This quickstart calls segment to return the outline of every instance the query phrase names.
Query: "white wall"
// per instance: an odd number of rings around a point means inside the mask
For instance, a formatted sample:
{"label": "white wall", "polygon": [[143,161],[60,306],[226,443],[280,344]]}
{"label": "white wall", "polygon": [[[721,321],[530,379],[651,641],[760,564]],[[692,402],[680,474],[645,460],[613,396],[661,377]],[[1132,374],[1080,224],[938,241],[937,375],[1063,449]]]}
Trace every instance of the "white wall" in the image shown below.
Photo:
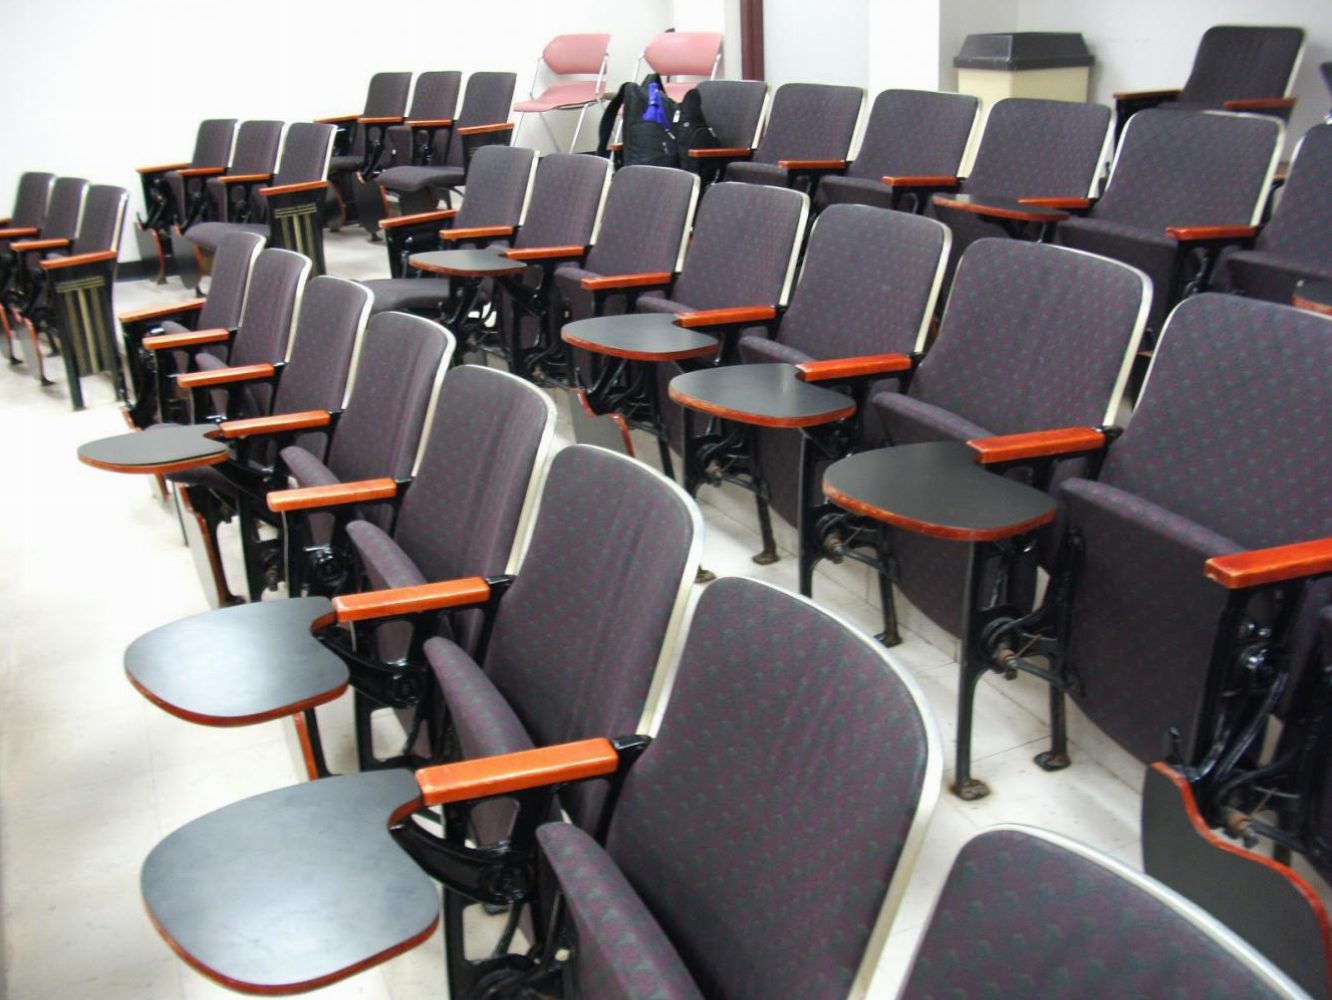
{"label": "white wall", "polygon": [[1332,58],[1332,4],[1325,0],[1149,0],[1117,0],[1113,3],[1072,3],[1067,0],[1018,0],[1017,31],[1081,31],[1096,59],[1091,79],[1093,100],[1111,104],[1114,91],[1179,87],[1185,83],[1199,39],[1206,28],[1218,24],[1300,25],[1306,32],[1306,48],[1293,93],[1299,100],[1290,122],[1288,148],[1298,136],[1322,119],[1332,101],[1318,74],[1318,64]]}
{"label": "white wall", "polygon": [[821,0],[816,5],[804,0],[764,0],[765,76],[773,88],[789,82],[815,82],[865,87],[867,78],[869,50],[866,32],[861,28],[869,21],[869,0]]}
{"label": "white wall", "polygon": [[[38,3],[6,4],[6,57],[0,63],[0,126],[6,139],[0,147],[0,215],[7,214],[19,173],[34,168],[122,185],[130,191],[132,211],[143,211],[136,166],[189,159],[198,122],[207,117],[270,118],[292,121],[355,112],[362,107],[369,76],[378,70],[511,70],[518,74],[518,94],[525,96],[539,50],[555,33],[604,30],[612,33],[610,81],[628,80],[644,43],[671,24],[672,0],[562,0],[556,5],[517,0],[441,4],[430,0],[400,0],[386,16],[367,26],[365,0],[291,0],[221,4],[209,0],[44,0]],[[519,141],[541,146],[546,134],[529,117]],[[126,235],[123,258],[135,258],[134,240]],[[571,130],[573,113],[565,113],[564,131]],[[584,127],[584,140],[594,140],[595,130]]]}

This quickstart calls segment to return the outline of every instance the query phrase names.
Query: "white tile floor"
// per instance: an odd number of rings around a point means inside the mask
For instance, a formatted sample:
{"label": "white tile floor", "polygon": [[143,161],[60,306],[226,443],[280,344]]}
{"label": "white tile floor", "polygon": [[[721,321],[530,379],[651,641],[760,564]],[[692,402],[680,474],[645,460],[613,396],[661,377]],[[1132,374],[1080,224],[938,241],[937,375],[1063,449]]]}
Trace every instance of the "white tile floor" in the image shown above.
{"label": "white tile floor", "polygon": [[[121,652],[141,632],[206,607],[173,511],[154,498],[150,480],[96,471],[75,461],[77,444],[124,430],[107,381],[86,378],[87,411],[71,413],[64,384],[40,390],[21,368],[0,367],[0,425],[6,429],[7,473],[0,495],[0,609],[0,896],[3,902],[4,994],[14,1000],[81,996],[190,998],[229,995],[176,960],[143,915],[137,884],[139,864],[157,840],[191,819],[242,797],[301,780],[300,757],[289,726],[279,723],[240,729],[210,729],[175,720],[140,698],[122,677]],[[942,796],[915,879],[903,903],[874,985],[874,997],[892,997],[949,864],[964,840],[987,825],[1014,821],[1045,826],[1138,864],[1139,767],[1073,712],[1074,766],[1059,774],[1044,774],[1030,760],[1046,740],[1044,687],[1028,677],[1009,682],[987,679],[979,692],[975,771],[993,784],[994,795],[973,804]],[[707,527],[704,563],[717,573],[752,575],[794,588],[793,532],[778,525],[785,558],[763,568],[749,561],[760,545],[748,495],[708,489],[699,497]],[[951,767],[956,674],[955,641],[904,609],[905,641],[892,654],[921,684],[937,716]],[[417,998],[444,996],[439,936],[419,949],[325,991],[328,997]],[[816,581],[816,599],[871,633],[881,628],[875,583],[861,566],[824,566]],[[351,231],[327,239],[330,272],[350,277],[384,276],[384,250]],[[126,311],[180,298],[182,288],[135,282],[116,286],[116,309]],[[348,767],[348,714],[333,705],[324,727],[333,767]]]}

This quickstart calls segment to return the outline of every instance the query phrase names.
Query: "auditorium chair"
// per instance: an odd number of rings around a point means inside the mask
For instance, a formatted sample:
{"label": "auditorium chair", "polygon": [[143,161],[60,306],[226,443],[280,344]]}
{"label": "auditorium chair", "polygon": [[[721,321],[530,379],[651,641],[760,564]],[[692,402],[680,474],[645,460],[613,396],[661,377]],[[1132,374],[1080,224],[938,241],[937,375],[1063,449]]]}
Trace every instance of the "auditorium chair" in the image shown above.
{"label": "auditorium chair", "polygon": [[207,176],[224,171],[231,159],[237,124],[235,119],[211,119],[201,122],[198,128],[192,158],[187,162],[158,165],[138,168],[144,195],[145,215],[137,218],[135,230],[141,259],[145,261],[157,260],[156,281],[165,283],[172,228],[184,223],[187,205],[186,178]]}
{"label": "auditorium chair", "polygon": [[949,179],[958,176],[967,146],[977,122],[980,101],[969,95],[909,90],[887,90],[876,96],[856,158],[847,164],[845,171],[822,177],[814,201],[816,212],[831,204],[854,203],[922,212],[929,203],[917,190],[902,184],[894,188],[883,183],[885,177],[926,181],[931,178]]}
{"label": "auditorium chair", "polygon": [[1114,93],[1118,135],[1137,111],[1159,106],[1187,110],[1208,110],[1251,111],[1287,118],[1296,101],[1290,94],[1305,44],[1305,31],[1298,27],[1272,27],[1252,25],[1223,25],[1208,28],[1200,40],[1190,74],[1183,88]]}
{"label": "auditorium chair", "polygon": [[[718,405],[704,389],[735,386],[738,370],[730,366],[704,373],[689,388],[673,381],[669,396],[687,410],[684,452],[686,489],[694,493],[703,484],[735,483],[755,494],[763,550],[754,561],[768,564],[778,558],[768,510],[769,503],[804,536],[809,528],[802,520],[804,509],[817,500],[818,468],[849,450],[859,448],[880,435],[859,428],[867,398],[875,392],[908,382],[913,364],[925,351],[951,235],[938,221],[866,206],[842,205],[827,209],[814,222],[792,300],[769,335],[750,332],[739,337],[737,357],[748,365],[762,365],[778,376],[830,389],[829,406],[848,404],[855,413],[816,423],[813,415],[786,416],[762,388],[754,409]],[[810,593],[812,560],[804,559],[800,583],[802,592]],[[700,434],[689,429],[711,422]]]}
{"label": "auditorium chair", "polygon": [[318,123],[335,125],[337,129],[333,151],[328,164],[329,187],[337,204],[329,227],[336,231],[353,217],[348,207],[359,205],[358,187],[371,181],[381,171],[389,127],[404,122],[412,79],[411,72],[380,72],[371,76],[364,108],[360,113],[316,119]]}
{"label": "auditorium chair", "polygon": [[1275,210],[1252,241],[1251,248],[1223,251],[1211,288],[1289,305],[1300,280],[1332,280],[1332,200],[1327,196],[1332,187],[1332,124],[1313,127],[1299,142],[1292,160],[1289,175],[1279,194]]}
{"label": "auditorium chair", "polygon": [[1124,261],[1145,271],[1154,282],[1148,329],[1157,332],[1171,307],[1181,298],[1207,284],[1219,248],[1254,238],[1280,154],[1284,126],[1273,117],[1216,112],[1190,112],[1150,109],[1136,115],[1123,134],[1106,189],[1082,217],[1070,218],[1058,224],[1055,237],[1060,244]]}
{"label": "auditorium chair", "polygon": [[1088,1000],[1114,1000],[1129,996],[1203,1000],[1214,997],[1293,998],[1306,996],[1284,973],[1215,919],[1171,889],[1103,853],[1044,830],[1008,825],[988,829],[968,840],[953,863],[898,996],[910,1000],[947,996],[1040,997],[1073,993]]}
{"label": "auditorium chair", "polygon": [[[447,207],[452,207],[451,192],[465,185],[473,153],[488,144],[509,145],[515,128],[508,120],[516,79],[515,73],[478,72],[470,74],[456,121],[450,116],[442,119],[424,120],[413,128],[413,157],[411,163],[394,165],[381,173],[377,181],[383,190],[396,196],[401,215],[413,215],[435,210],[442,198]],[[417,164],[418,148],[421,162]]]}
{"label": "auditorium chair", "polygon": [[187,168],[179,172],[182,183],[182,220],[177,227],[177,237],[196,223],[202,221],[250,221],[260,210],[256,201],[251,199],[254,175],[261,175],[265,181],[273,174],[282,146],[284,122],[269,120],[248,120],[241,122],[237,130],[230,163],[219,166]]}
{"label": "auditorium chair", "polygon": [[727,147],[692,150],[689,155],[724,164],[723,179],[738,182],[797,187],[811,193],[823,174],[844,169],[864,101],[863,88],[806,83],[789,83],[777,88],[761,138],[753,148]]}

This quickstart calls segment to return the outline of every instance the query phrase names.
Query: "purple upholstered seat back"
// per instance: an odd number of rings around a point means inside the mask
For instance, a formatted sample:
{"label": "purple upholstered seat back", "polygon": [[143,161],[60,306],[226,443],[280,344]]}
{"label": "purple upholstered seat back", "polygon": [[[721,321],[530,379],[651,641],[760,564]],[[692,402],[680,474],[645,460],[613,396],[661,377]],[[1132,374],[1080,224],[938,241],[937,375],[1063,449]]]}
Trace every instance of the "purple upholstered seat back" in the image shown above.
{"label": "purple upholstered seat back", "polygon": [[[446,153],[442,161],[445,165],[461,167],[464,163],[464,141],[456,132],[460,128],[504,122],[508,120],[513,100],[513,92],[516,85],[516,74],[511,72],[475,72],[469,76],[455,127],[450,134]],[[436,163],[441,163],[437,148]],[[446,137],[437,137],[437,141]]]}
{"label": "purple upholstered seat back", "polygon": [[190,162],[192,167],[226,167],[230,160],[236,132],[236,119],[212,119],[201,122],[197,132],[194,150]]}
{"label": "purple upholstered seat back", "polygon": [[1306,260],[1327,270],[1332,267],[1332,199],[1327,196],[1332,187],[1332,125],[1325,124],[1313,127],[1302,138],[1271,220],[1261,231],[1255,244],[1257,251],[1279,254],[1297,260]]}
{"label": "purple upholstered seat back", "polygon": [[91,185],[88,189],[78,230],[71,247],[73,253],[90,253],[118,249],[127,199],[126,191],[120,187],[109,185]]}
{"label": "purple upholstered seat back", "polygon": [[251,120],[242,122],[238,130],[233,159],[228,174],[271,173],[276,165],[282,136],[283,122],[272,120]]}
{"label": "purple upholstered seat back", "polygon": [[686,235],[684,226],[692,216],[698,182],[695,175],[672,168],[645,166],[628,166],[616,172],[608,195],[597,241],[586,260],[586,270],[601,275],[673,271]]}
{"label": "purple upholstered seat back", "polygon": [[280,161],[273,177],[273,185],[279,185],[301,183],[325,179],[336,129],[334,125],[304,122],[295,122],[288,127]]}
{"label": "purple upholstered seat back", "polygon": [[997,102],[991,110],[970,172],[961,189],[967,193],[1015,197],[1046,196],[1087,197],[1098,174],[1111,115],[1110,109],[1099,105],[1026,98],[1010,98]]}
{"label": "purple upholstered seat back", "polygon": [[947,229],[936,221],[899,212],[854,205],[835,205],[820,214],[812,230],[799,282],[778,331],[777,342],[815,358],[833,358],[882,353],[908,353],[923,348],[923,339],[938,289],[949,236]]}
{"label": "purple upholstered seat back", "polygon": [[728,577],[709,586],[696,609],[669,704],[656,739],[629,773],[609,831],[607,849],[669,938],[705,996],[788,998],[847,995],[900,863],[909,872],[915,847],[907,842],[920,810],[927,819],[937,794],[941,765],[929,722],[912,687],[870,642],[810,603],[756,581]]}
{"label": "purple upholstered seat back", "polygon": [[287,355],[301,295],[311,268],[309,258],[291,251],[265,248],[258,256],[251,272],[248,292],[229,360],[232,365],[275,362],[283,360]]}
{"label": "purple upholstered seat back", "polygon": [[514,243],[517,248],[574,245],[584,246],[592,242],[611,175],[611,163],[606,159],[576,154],[554,154],[543,158],[538,164],[526,219]]}
{"label": "purple upholstered seat back", "polygon": [[480,148],[472,158],[467,180],[467,194],[455,220],[456,228],[488,226],[517,226],[520,222],[531,179],[535,151],[521,147],[493,145]]}
{"label": "purple upholstered seat back", "polygon": [[[342,406],[352,363],[368,318],[372,295],[362,284],[325,275],[309,280],[303,292],[297,324],[300,335],[293,340],[289,361],[276,390],[273,410],[277,413],[292,413],[313,410],[337,410]],[[325,434],[313,434],[296,438],[296,443],[322,459]]]}
{"label": "purple upholstered seat back", "polygon": [[846,176],[878,182],[882,176],[951,176],[957,173],[976,117],[978,100],[969,95],[909,90],[886,90],[877,96],[871,109],[862,144]]}
{"label": "purple upholstered seat back", "polygon": [[1288,93],[1297,61],[1304,43],[1305,34],[1302,28],[1222,25],[1209,28],[1201,38],[1190,75],[1179,95],[1180,103],[1204,104],[1219,107],[1225,100],[1282,97]]}
{"label": "purple upholstered seat back", "polygon": [[248,232],[232,232],[224,235],[220,240],[214,257],[207,297],[199,314],[198,329],[230,329],[239,326],[249,287],[251,271],[265,243],[262,237]]}
{"label": "purple upholstered seat back", "polygon": [[728,148],[748,148],[754,146],[768,91],[767,83],[761,81],[739,80],[711,80],[700,82],[697,86],[705,119],[716,135],[721,146]]}
{"label": "purple upholstered seat back", "polygon": [[402,479],[410,475],[417,456],[422,430],[437,389],[439,368],[446,367],[454,345],[453,337],[437,323],[404,313],[388,312],[374,316],[367,329],[356,366],[350,399],[337,427],[327,464],[338,480],[346,482],[379,477]]}
{"label": "purple upholstered seat back", "polygon": [[507,373],[465,364],[451,370],[445,378],[417,477],[402,503],[394,538],[428,581],[505,573],[539,449],[548,437],[553,418],[552,404],[539,389]]}
{"label": "purple upholstered seat back", "polygon": [[[639,462],[595,447],[577,445],[562,450],[552,462],[530,544],[513,586],[500,604],[484,665],[487,675],[512,708],[535,745],[542,746],[574,739],[636,732],[677,603],[695,572],[700,527],[696,507],[677,487]],[[581,822],[594,813],[599,785],[581,785],[560,796],[572,816]]]}
{"label": "purple upholstered seat back", "polygon": [[[684,267],[671,292],[672,300],[698,310],[739,305],[775,304],[780,302],[791,274],[793,244],[801,235],[808,200],[797,191],[753,185],[724,183],[711,186],[702,198]],[[640,299],[640,308],[652,309],[653,297]]]}
{"label": "purple upholstered seat back", "polygon": [[774,164],[783,159],[846,159],[864,97],[862,88],[808,83],[787,83],[777,89],[764,133],[754,153],[752,162]]}
{"label": "purple upholstered seat back", "polygon": [[1237,938],[1179,896],[1110,859],[1035,830],[1000,828],[980,833],[965,845],[952,867],[901,994],[903,998],[982,995],[1003,996],[1053,996],[1071,993],[1093,1000],[1138,996],[1167,996],[1190,1000],[1294,996],[1293,986]]}
{"label": "purple upholstered seat back", "polygon": [[1152,230],[1153,236],[1164,236],[1165,226],[1252,224],[1265,197],[1283,129],[1279,121],[1267,116],[1178,111],[1161,108],[1137,112],[1126,125],[1106,190],[1090,214],[1092,219],[1112,221]]}
{"label": "purple upholstered seat back", "polygon": [[36,228],[40,230],[45,219],[55,176],[49,173],[35,172],[25,172],[20,178],[16,194],[14,207],[8,226],[10,228]]}
{"label": "purple upholstered seat back", "polygon": [[89,186],[87,181],[81,178],[59,177],[54,182],[45,220],[41,228],[40,239],[60,238],[73,240],[77,233],[85,197]]}

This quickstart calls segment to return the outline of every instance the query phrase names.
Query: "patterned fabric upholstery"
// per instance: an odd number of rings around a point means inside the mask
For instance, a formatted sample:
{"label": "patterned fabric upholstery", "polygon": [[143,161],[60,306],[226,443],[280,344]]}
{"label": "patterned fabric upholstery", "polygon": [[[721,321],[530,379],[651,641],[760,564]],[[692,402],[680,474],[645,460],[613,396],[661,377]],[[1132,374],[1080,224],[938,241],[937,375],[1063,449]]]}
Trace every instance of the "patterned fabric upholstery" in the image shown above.
{"label": "patterned fabric upholstery", "polygon": [[1325,419],[1332,397],[1325,374],[1332,361],[1332,322],[1285,306],[1207,293],[1183,302],[1170,317],[1133,419],[1124,435],[1111,448],[1098,485],[1072,481],[1064,485],[1070,527],[1082,533],[1084,566],[1075,595],[1068,655],[1085,688],[1078,700],[1096,723],[1142,760],[1158,759],[1164,729],[1175,724],[1186,736],[1191,732],[1223,590],[1201,575],[1204,558],[1236,549],[1254,549],[1332,535],[1326,498],[1332,430]]}
{"label": "patterned fabric upholstery", "polygon": [[697,86],[705,119],[716,135],[721,146],[729,148],[746,148],[754,145],[768,92],[767,84],[761,81],[708,80],[699,82]]}
{"label": "patterned fabric upholstery", "polygon": [[[278,413],[341,409],[357,339],[363,329],[371,293],[355,282],[321,275],[310,280],[304,291],[296,326],[300,334],[292,342],[291,356],[276,390],[273,411]],[[327,436],[321,432],[297,437],[294,442],[322,458]]]}
{"label": "patterned fabric upholstery", "polygon": [[[461,73],[457,71],[426,71],[417,77],[406,119],[415,121],[455,119],[461,87]],[[386,148],[389,163],[407,165],[413,162],[412,130],[404,126],[390,126],[386,135]],[[435,135],[435,153],[442,160],[447,150],[448,132]]]}
{"label": "patterned fabric upholstery", "polygon": [[[233,175],[258,174],[271,174],[275,168],[282,139],[283,122],[268,120],[252,120],[242,122],[237,132],[232,161],[227,173]],[[227,189],[217,178],[207,178],[206,189],[213,206],[214,219],[224,219]]]}
{"label": "patterned fabric upholstery", "polygon": [[207,297],[199,315],[197,329],[234,328],[239,325],[249,285],[251,269],[265,240],[248,233],[231,233],[222,238],[214,257]]}
{"label": "patterned fabric upholstery", "polygon": [[[638,300],[638,311],[668,313],[746,305],[779,305],[789,270],[793,244],[801,238],[807,198],[796,191],[727,182],[711,185],[702,197],[684,266],[667,300],[658,293],[648,293]],[[679,407],[668,398],[667,384],[681,369],[672,362],[656,365],[661,409],[673,445],[677,448],[684,431]]]}
{"label": "patterned fabric upholstery", "polygon": [[325,179],[330,149],[336,129],[333,125],[302,122],[295,122],[288,127],[280,161],[272,181],[275,186]]}
{"label": "patterned fabric upholstery", "polygon": [[977,114],[978,99],[967,95],[908,90],[885,90],[875,99],[857,156],[843,177],[825,177],[820,181],[816,202],[818,206],[848,202],[890,207],[891,192],[881,182],[882,176],[956,176]]}
{"label": "patterned fabric upholstery", "polygon": [[[487,678],[510,705],[534,745],[636,731],[694,538],[694,507],[640,463],[591,446],[572,446],[561,451],[551,464],[534,533],[515,582],[499,606],[484,666]],[[598,782],[583,784],[562,798],[574,820],[585,825],[595,820],[603,790]],[[445,667],[429,648],[426,653],[442,683]],[[587,526],[595,525],[599,541],[589,545]],[[476,756],[473,748],[461,741],[463,757]],[[456,721],[461,708],[449,705]]]}
{"label": "patterned fabric upholstery", "polygon": [[1319,125],[1310,130],[1302,139],[1271,219],[1258,236],[1253,250],[1236,251],[1224,258],[1215,286],[1237,290],[1249,296],[1289,304],[1297,282],[1304,276],[1332,280],[1332,201],[1326,194],[1332,187],[1332,125]]}
{"label": "patterned fabric upholstery", "polygon": [[[461,365],[445,377],[418,474],[401,505],[393,541],[429,581],[477,575],[490,576],[505,572],[550,410],[540,393],[509,375],[479,367]],[[464,617],[451,634],[467,649],[473,649],[480,625],[480,616]],[[361,554],[367,567],[376,562],[374,555]]]}
{"label": "patterned fabric upholstery", "polygon": [[[236,119],[214,119],[202,121],[196,135],[196,142],[190,162],[191,167],[226,167],[230,161],[236,130]],[[186,207],[185,182],[178,171],[169,171],[163,175],[163,179],[170,191],[178,212],[183,212]]]}
{"label": "patterned fabric upholstery", "polygon": [[[493,226],[517,226],[521,220],[532,172],[533,150],[519,147],[493,145],[480,148],[472,159],[467,194],[453,224],[457,228]],[[364,283],[375,293],[375,312],[394,310],[423,311],[438,308],[448,297],[450,285],[447,278],[422,276],[403,279],[375,279]]]}
{"label": "patterned fabric upholstery", "polygon": [[[579,285],[584,277],[640,273],[675,272],[685,231],[685,225],[692,212],[697,184],[695,176],[682,170],[648,166],[628,166],[616,172],[607,199],[597,240],[582,267],[567,265],[555,271],[556,287],[572,321],[593,315],[593,296]],[[623,313],[624,297],[609,297],[607,314]],[[584,351],[575,351],[580,368],[586,373],[591,370]]]}
{"label": "patterned fabric upholstery", "polygon": [[1304,42],[1305,32],[1299,28],[1247,26],[1213,26],[1205,32],[1200,42],[1191,73],[1179,96],[1179,104],[1218,107],[1226,100],[1253,98],[1281,97],[1287,94],[1294,68]]}
{"label": "patterned fabric upholstery", "polygon": [[[1112,395],[1122,382],[1145,293],[1141,276],[1131,269],[1089,255],[1066,252],[1056,247],[1003,239],[978,240],[962,259],[936,342],[919,366],[907,394],[879,393],[871,399],[891,443],[900,444],[1103,424]],[[932,621],[959,634],[965,546],[896,530],[891,533],[901,589]]]}
{"label": "patterned fabric upholstery", "polygon": [[12,228],[34,228],[41,229],[45,220],[55,175],[41,172],[26,172],[20,177],[13,211],[8,226]]}
{"label": "patterned fabric upholstery", "polygon": [[[868,642],[811,604],[754,581],[730,577],[710,585],[696,609],[668,710],[656,738],[627,777],[607,838],[607,851],[676,949],[704,996],[767,997],[845,996],[862,958],[922,796],[928,762],[927,724],[908,689]],[[576,888],[573,872],[557,866],[557,875],[581,908],[597,906],[603,882]],[[600,943],[611,964],[633,968],[625,947],[613,937]],[[603,921],[585,911],[578,941],[587,948],[582,931]],[[622,896],[611,888],[608,901],[615,906]]]}
{"label": "patterned fabric upholstery", "polygon": [[[991,110],[969,175],[958,189],[965,194],[1016,197],[1049,196],[1088,197],[1101,170],[1103,153],[1111,118],[1110,109],[1099,105],[1012,97],[996,103]],[[934,207],[930,210],[954,232],[949,273],[968,246],[977,239],[998,235],[998,227],[970,214]]]}
{"label": "patterned fabric upholstery", "polygon": [[1250,225],[1265,194],[1282,129],[1279,122],[1269,117],[1151,109],[1136,113],[1125,128],[1109,185],[1086,219],[1073,218],[1059,225],[1056,236],[1061,244],[1120,259],[1145,269],[1153,279],[1154,291],[1149,327],[1158,331],[1177,291],[1172,288],[1173,248],[1164,231],[1167,226]]}
{"label": "patterned fabric upholstery", "polygon": [[[383,72],[372,75],[368,88],[366,103],[362,113],[364,117],[382,117],[403,116],[406,110],[412,77],[411,72]],[[368,129],[358,123],[351,123],[351,153],[332,156],[329,163],[330,172],[357,169],[363,160],[368,136]]]}
{"label": "patterned fabric upholstery", "polygon": [[791,83],[778,88],[764,133],[750,161],[734,163],[727,167],[727,179],[738,182],[786,185],[786,172],[775,166],[782,159],[846,159],[864,98],[862,88],[819,84]]}
{"label": "patterned fabric upholstery", "polygon": [[71,247],[72,253],[88,253],[116,249],[119,243],[127,194],[123,188],[109,185],[91,185],[88,189],[78,233]]}
{"label": "patterned fabric upholstery", "polygon": [[1000,829],[981,833],[966,844],[954,862],[901,996],[914,1000],[960,996],[1053,996],[1074,994],[1096,1000],[1125,997],[1234,998],[1274,997],[1273,989],[1222,941],[1157,896],[1130,881],[1105,862],[1079,854],[1031,831]]}
{"label": "patterned fabric upholstery", "polygon": [[661,1000],[703,1000],[679,955],[637,894],[602,847],[589,835],[573,824],[549,823],[537,829],[538,844],[559,879],[577,937],[576,975],[579,996],[590,998],[651,997]]}
{"label": "patterned fabric upholstery", "polygon": [[40,239],[62,238],[73,240],[77,233],[80,215],[89,185],[87,181],[81,178],[62,177],[55,179],[44,224],[41,228]]}
{"label": "patterned fabric upholstery", "polygon": [[244,307],[230,356],[230,364],[235,366],[259,363],[273,363],[286,357],[289,339],[292,335],[298,299],[304,288],[310,269],[309,259],[291,251],[265,248],[258,256],[252,270]]}
{"label": "patterned fabric upholstery", "polygon": [[[918,337],[933,310],[933,297],[948,233],[938,222],[917,216],[856,205],[840,205],[823,211],[812,229],[800,278],[790,305],[777,329],[776,345],[817,360],[885,353],[910,353],[916,349]],[[765,428],[759,432],[759,450],[774,509],[793,523],[797,520],[800,431]],[[762,339],[750,336],[743,347],[745,360],[777,360]]]}
{"label": "patterned fabric upholstery", "polygon": [[395,191],[416,191],[431,187],[447,187],[462,184],[464,177],[464,143],[456,129],[478,125],[508,121],[517,74],[494,72],[479,72],[470,74],[454,129],[436,134],[434,161],[430,167],[396,166],[384,171],[378,179],[385,188]]}

